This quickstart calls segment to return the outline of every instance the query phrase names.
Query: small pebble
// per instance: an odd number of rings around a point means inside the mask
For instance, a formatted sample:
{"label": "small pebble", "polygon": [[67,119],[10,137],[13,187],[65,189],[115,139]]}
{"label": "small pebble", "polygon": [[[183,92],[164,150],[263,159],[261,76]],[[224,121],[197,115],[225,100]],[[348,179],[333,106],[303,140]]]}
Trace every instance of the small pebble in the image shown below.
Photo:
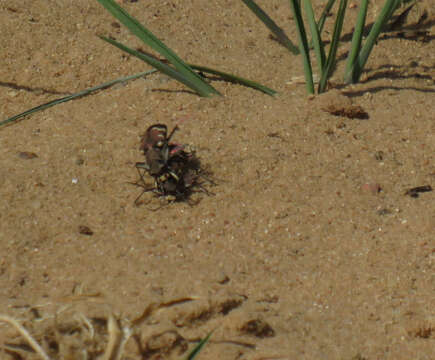
{"label": "small pebble", "polygon": [[79,156],[78,156],[75,161],[76,165],[80,165],[79,166],[84,164],[85,161],[83,157]]}
{"label": "small pebble", "polygon": [[377,211],[377,213],[378,215],[383,216],[387,215],[392,214],[392,211],[386,208],[384,208]]}
{"label": "small pebble", "polygon": [[93,231],[87,226],[84,225],[80,225],[79,228],[79,233],[84,235],[91,236],[93,235]]}
{"label": "small pebble", "polygon": [[27,160],[31,159],[38,158],[38,155],[36,153],[24,151],[25,152],[19,152],[18,156],[22,159]]}
{"label": "small pebble", "polygon": [[376,152],[375,152],[374,156],[377,161],[381,161],[384,160],[385,156],[384,152],[382,151],[378,151]]}
{"label": "small pebble", "polygon": [[375,195],[382,191],[380,184],[376,183],[366,183],[361,186],[361,190],[364,192],[373,194],[374,195]]}
{"label": "small pebble", "polygon": [[220,274],[218,276],[217,282],[222,285],[227,283],[231,280],[230,279],[224,272],[220,272]]}

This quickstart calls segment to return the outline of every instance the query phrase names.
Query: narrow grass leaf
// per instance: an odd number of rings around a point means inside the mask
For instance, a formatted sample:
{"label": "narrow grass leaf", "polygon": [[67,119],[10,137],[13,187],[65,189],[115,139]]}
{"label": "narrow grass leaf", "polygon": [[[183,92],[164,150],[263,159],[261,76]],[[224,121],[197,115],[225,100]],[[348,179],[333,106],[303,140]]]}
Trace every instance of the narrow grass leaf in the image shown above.
{"label": "narrow grass leaf", "polygon": [[273,96],[277,94],[277,91],[274,90],[258,83],[247,79],[230,74],[199,65],[189,64],[191,68],[200,71],[218,76],[224,80],[229,82],[236,83],[243,85],[247,87],[250,87],[263,92],[269,95]]}
{"label": "narrow grass leaf", "polygon": [[351,50],[348,56],[347,61],[345,73],[345,82],[347,83],[354,82],[354,79],[352,77],[353,74],[358,73],[358,69],[352,70],[355,66],[355,62],[360,52],[363,35],[363,32],[365,24],[368,5],[369,0],[362,0],[360,5],[360,9],[358,14],[357,21],[354,31],[351,44]]}
{"label": "narrow grass leaf", "polygon": [[[120,49],[146,62],[160,71],[165,74],[171,77],[184,84],[196,92],[201,96],[205,97],[210,96],[210,93],[206,91],[201,87],[198,87],[198,83],[192,80],[192,78],[186,76],[182,73],[178,71],[166,64],[158,60],[153,57],[128,47],[112,39],[106,37],[100,36],[100,38]],[[201,81],[204,82],[204,80]]]}
{"label": "narrow grass leaf", "polygon": [[260,19],[271,32],[275,35],[279,42],[291,52],[295,55],[299,54],[299,50],[297,46],[293,44],[293,43],[287,36],[284,32],[262,9],[252,0],[242,0],[245,5]]}
{"label": "narrow grass leaf", "polygon": [[311,4],[311,0],[303,0],[305,6],[305,10],[311,32],[313,45],[317,60],[319,70],[319,74],[321,74],[324,68],[325,60],[325,53],[324,48],[319,32],[315,18],[313,9]]}
{"label": "narrow grass leaf", "polygon": [[400,0],[387,0],[381,12],[375,22],[361,50],[352,70],[353,73],[351,77],[353,82],[358,82],[360,78],[365,65],[379,35],[382,30],[386,25],[400,2]]}
{"label": "narrow grass leaf", "polygon": [[182,74],[191,82],[196,83],[195,88],[201,88],[201,94],[209,94],[200,96],[209,96],[213,94],[218,94],[218,91],[206,82],[197,74],[180,58],[151,32],[147,29],[136,19],[129,14],[113,0],[97,0],[102,5],[116,18],[134,34],[146,44],[159,53],[164,57]]}
{"label": "narrow grass leaf", "polygon": [[[190,79],[188,79],[171,67],[153,57],[130,48],[112,39],[104,37],[100,38],[123,50],[139,58],[167,75],[176,79],[199,93],[200,89],[195,87],[195,83],[190,82]],[[187,64],[193,69],[216,75],[227,81],[241,84],[245,86],[250,87],[263,92],[269,95],[274,95],[278,92],[274,90],[253,81],[240,77],[199,65]]]}
{"label": "narrow grass leaf", "polygon": [[209,340],[213,332],[212,330],[206,337],[200,341],[190,353],[186,356],[185,360],[193,360],[199,353]]}
{"label": "narrow grass leaf", "polygon": [[[325,22],[330,10],[334,4],[336,0],[329,0],[317,22],[317,26],[319,35],[320,38],[322,33]],[[311,50],[313,47],[313,40],[312,38],[309,44]]]}
{"label": "narrow grass leaf", "polygon": [[296,26],[298,34],[300,52],[302,56],[304,71],[306,82],[306,86],[308,93],[313,94],[314,92],[314,87],[312,71],[309,53],[309,49],[308,42],[304,25],[301,12],[300,4],[299,0],[289,0],[292,11],[296,22]]}
{"label": "narrow grass leaf", "polygon": [[318,24],[319,34],[321,34],[324,26],[324,24],[329,13],[335,3],[336,0],[329,0],[324,9],[317,23]]}
{"label": "narrow grass leaf", "polygon": [[0,122],[0,127],[9,123],[11,123],[19,119],[36,112],[44,110],[48,108],[68,101],[88,95],[96,91],[108,88],[118,83],[124,82],[148,75],[157,71],[158,70],[152,70],[148,71],[139,73],[129,76],[116,79],[85,90],[81,91],[77,93],[53,100],[44,104],[37,106],[26,111],[11,117],[5,120]]}
{"label": "narrow grass leaf", "polygon": [[341,0],[340,2],[338,11],[336,17],[333,34],[326,64],[321,76],[318,89],[318,93],[324,92],[326,88],[327,81],[331,75],[336,63],[336,56],[339,42],[342,30],[347,4],[347,0]]}

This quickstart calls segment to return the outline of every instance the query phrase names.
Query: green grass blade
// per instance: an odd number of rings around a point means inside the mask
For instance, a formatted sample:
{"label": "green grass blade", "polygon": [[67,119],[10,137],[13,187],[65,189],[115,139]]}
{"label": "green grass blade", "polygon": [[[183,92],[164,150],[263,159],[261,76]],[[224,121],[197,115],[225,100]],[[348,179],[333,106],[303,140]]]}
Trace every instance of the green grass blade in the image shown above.
{"label": "green grass blade", "polygon": [[11,123],[19,119],[36,112],[44,110],[48,108],[71,100],[88,95],[96,91],[100,90],[105,89],[119,83],[135,79],[155,72],[158,70],[151,70],[149,71],[143,72],[129,76],[116,79],[85,90],[81,91],[77,93],[60,98],[35,107],[25,111],[25,112],[18,114],[0,122],[0,127],[7,124]]}
{"label": "green grass blade", "polygon": [[360,52],[362,39],[363,37],[363,32],[365,24],[368,5],[369,0],[362,0],[360,5],[360,9],[358,14],[356,26],[353,35],[351,45],[351,50],[348,56],[347,61],[345,73],[345,82],[347,83],[354,82],[355,79],[352,78],[353,74],[358,73],[359,69],[355,68],[355,72],[351,70],[355,67],[355,62]]}
{"label": "green grass blade", "polygon": [[314,12],[311,4],[311,0],[303,0],[305,6],[305,10],[309,25],[312,37],[312,41],[317,60],[319,70],[319,74],[321,74],[324,68],[325,60],[325,53],[324,48],[319,32],[316,21],[315,22]]}
{"label": "green grass blade", "polygon": [[295,55],[299,54],[299,50],[297,46],[293,44],[293,43],[287,36],[284,32],[253,0],[242,0],[245,5],[260,19],[271,32],[275,35],[279,42],[291,52]]}
{"label": "green grass blade", "polygon": [[216,75],[225,80],[229,82],[236,83],[243,85],[247,87],[250,87],[263,92],[269,95],[274,96],[278,92],[274,90],[258,83],[247,79],[230,74],[199,65],[189,64],[191,68],[200,71],[211,74]]}
{"label": "green grass blade", "polygon": [[401,0],[387,0],[381,12],[375,22],[356,60],[353,68],[351,77],[353,82],[358,82],[360,78],[365,65],[372,50],[381,31],[385,27],[398,5]]}
{"label": "green grass blade", "polygon": [[296,22],[296,26],[298,34],[300,52],[302,56],[304,71],[306,82],[306,86],[308,93],[313,94],[314,92],[314,87],[312,71],[309,53],[309,49],[308,42],[304,25],[301,12],[300,4],[299,0],[289,0],[292,11]]}
{"label": "green grass blade", "polygon": [[[159,70],[156,69],[139,73],[125,77],[120,78],[98,85],[68,96],[53,100],[20,113],[0,122],[0,127],[14,122],[26,116],[62,103],[82,97],[86,96],[96,91],[108,88],[118,83],[124,82],[148,75],[156,72]],[[274,90],[252,81],[246,79],[198,65],[189,64],[194,69],[219,76],[225,80],[235,83],[239,83],[245,86],[253,88],[272,96],[278,93]]]}
{"label": "green grass blade", "polygon": [[97,0],[102,5],[119,21],[129,29],[129,30],[146,44],[166,58],[173,66],[191,82],[195,83],[196,88],[202,88],[201,93],[203,94],[207,93],[211,95],[219,92],[206,82],[198,75],[179,57],[136,19],[130,15],[121,7],[112,0]]}
{"label": "green grass blade", "polygon": [[[323,30],[324,25],[327,17],[336,0],[329,0],[322,13],[318,21],[317,20],[317,25],[319,36],[320,37]],[[313,39],[311,39],[310,44],[310,49],[314,48],[313,47]]]}
{"label": "green grass blade", "polygon": [[336,0],[329,0],[322,13],[317,23],[318,24],[319,34],[321,34],[324,26],[324,24],[329,13],[335,3]]}
{"label": "green grass blade", "polygon": [[347,4],[348,0],[340,0],[339,8],[336,17],[333,34],[326,64],[321,76],[318,89],[318,93],[324,92],[326,88],[327,81],[331,75],[335,65],[338,46],[342,30]]}
{"label": "green grass blade", "polygon": [[184,360],[193,360],[199,353],[209,340],[213,332],[212,330],[204,339],[203,339],[198,343],[186,357]]}
{"label": "green grass blade", "polygon": [[[200,89],[196,88],[195,84],[171,67],[160,61],[148,55],[130,48],[114,40],[105,37],[101,37],[102,39],[123,50],[139,58],[167,75],[176,79],[199,93]],[[187,64],[193,69],[216,75],[227,81],[244,85],[258,90],[270,95],[275,95],[277,92],[258,83],[230,74],[199,65]]]}
{"label": "green grass blade", "polygon": [[[192,81],[192,77],[188,77],[162,62],[148,55],[138,51],[130,48],[112,39],[106,37],[100,36],[100,38],[120,49],[146,62],[160,71],[169,76],[184,84],[196,92],[201,96],[205,97],[210,96],[210,93],[206,91],[201,87],[198,87],[198,82]],[[200,81],[205,82],[204,79]]]}

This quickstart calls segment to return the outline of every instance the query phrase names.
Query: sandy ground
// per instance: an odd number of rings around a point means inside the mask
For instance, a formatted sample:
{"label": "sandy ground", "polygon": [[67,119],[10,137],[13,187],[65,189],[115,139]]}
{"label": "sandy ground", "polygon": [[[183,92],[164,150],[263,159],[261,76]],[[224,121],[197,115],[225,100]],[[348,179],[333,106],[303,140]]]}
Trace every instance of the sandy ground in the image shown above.
{"label": "sandy ground", "polygon": [[[267,30],[240,1],[123,1],[122,5],[186,60],[254,79],[280,92],[274,98],[248,88],[219,81],[211,82],[224,96],[204,100],[161,74],[136,80],[52,108],[0,129],[0,312],[20,320],[55,359],[80,358],[86,350],[91,359],[103,354],[107,340],[107,319],[111,313],[123,324],[138,318],[151,303],[168,305],[137,325],[137,338],[127,344],[123,359],[178,358],[200,338],[215,330],[199,359],[435,359],[435,192],[422,193],[418,198],[404,194],[409,188],[435,184],[435,89],[434,2],[422,3],[412,12],[402,30],[382,35],[371,56],[360,85],[342,86],[344,60],[358,7],[349,9],[338,66],[327,94],[310,98],[306,94],[300,58],[292,55],[270,38]],[[149,69],[147,65],[101,41],[96,35],[109,35],[131,46],[149,50],[115,20],[95,1],[1,1],[0,6],[0,120],[45,102],[120,77]],[[197,204],[176,203],[151,211],[162,200],[145,193],[146,205],[133,205],[141,190],[127,183],[138,180],[134,164],[144,159],[139,149],[140,135],[154,122],[180,127],[173,140],[194,145],[204,166],[211,172],[217,186],[206,185],[216,195],[193,194]],[[36,359],[12,327],[0,322],[1,359]],[[297,37],[286,1],[258,1],[293,40]],[[362,119],[341,116],[355,105],[368,114]],[[369,9],[369,22],[373,21],[383,2],[377,1]],[[428,16],[415,30],[414,26],[426,9]],[[80,226],[87,226],[93,235],[81,233]]]}

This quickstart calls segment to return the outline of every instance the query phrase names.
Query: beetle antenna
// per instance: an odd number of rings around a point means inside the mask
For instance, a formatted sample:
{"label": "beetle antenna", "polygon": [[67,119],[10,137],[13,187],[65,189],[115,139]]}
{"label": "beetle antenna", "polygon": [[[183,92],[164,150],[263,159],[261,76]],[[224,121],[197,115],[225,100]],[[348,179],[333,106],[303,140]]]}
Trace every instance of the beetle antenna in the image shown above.
{"label": "beetle antenna", "polygon": [[177,129],[178,131],[179,129],[178,125],[175,125],[175,126],[172,130],[168,137],[167,138],[167,142],[169,142],[171,138]]}

